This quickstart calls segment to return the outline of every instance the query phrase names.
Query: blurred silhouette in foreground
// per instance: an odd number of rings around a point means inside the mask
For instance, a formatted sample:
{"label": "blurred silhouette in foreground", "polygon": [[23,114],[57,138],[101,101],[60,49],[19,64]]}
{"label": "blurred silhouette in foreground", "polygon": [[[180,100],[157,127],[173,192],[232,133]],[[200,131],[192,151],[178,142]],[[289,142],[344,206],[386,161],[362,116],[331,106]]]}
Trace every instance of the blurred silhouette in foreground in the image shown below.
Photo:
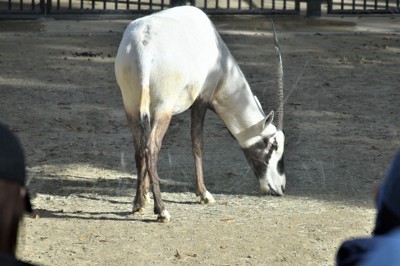
{"label": "blurred silhouette in foreground", "polygon": [[376,199],[377,213],[376,222],[372,237],[368,238],[357,238],[343,242],[338,251],[335,263],[339,266],[348,266],[352,265],[363,266],[372,266],[379,265],[389,266],[400,265],[400,153],[399,151],[389,168],[385,178],[377,190]]}
{"label": "blurred silhouette in foreground", "polygon": [[19,225],[25,211],[32,212],[32,208],[27,190],[25,186],[25,179],[26,175],[24,154],[18,139],[6,126],[0,124],[0,265],[5,266],[32,265],[21,261],[16,258],[16,251]]}

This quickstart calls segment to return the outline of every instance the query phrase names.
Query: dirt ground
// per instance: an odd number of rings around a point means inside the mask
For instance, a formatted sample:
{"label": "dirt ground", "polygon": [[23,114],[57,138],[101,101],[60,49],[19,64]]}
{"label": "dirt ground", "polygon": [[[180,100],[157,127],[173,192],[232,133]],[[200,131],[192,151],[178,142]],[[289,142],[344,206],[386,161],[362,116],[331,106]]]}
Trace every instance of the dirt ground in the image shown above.
{"label": "dirt ground", "polygon": [[[286,96],[284,125],[287,138],[286,153],[287,190],[284,197],[261,196],[257,183],[238,145],[216,115],[209,111],[205,128],[205,164],[206,184],[218,203],[208,206],[199,204],[193,192],[194,170],[190,141],[188,112],[175,116],[164,141],[159,166],[164,201],[173,219],[168,224],[156,223],[150,205],[145,216],[132,216],[131,209],[136,181],[132,138],[126,122],[121,96],[115,80],[113,61],[127,20],[112,21],[108,20],[66,21],[51,20],[0,22],[0,121],[9,125],[21,138],[27,158],[30,188],[36,210],[34,216],[25,218],[19,241],[18,257],[39,265],[333,265],[338,246],[344,239],[354,236],[370,236],[374,221],[373,191],[400,145],[399,131],[400,121],[399,113],[400,17],[368,17],[309,19],[298,17],[275,17],[283,56]],[[212,17],[266,111],[274,108],[275,67],[276,59],[271,35],[270,16]]]}

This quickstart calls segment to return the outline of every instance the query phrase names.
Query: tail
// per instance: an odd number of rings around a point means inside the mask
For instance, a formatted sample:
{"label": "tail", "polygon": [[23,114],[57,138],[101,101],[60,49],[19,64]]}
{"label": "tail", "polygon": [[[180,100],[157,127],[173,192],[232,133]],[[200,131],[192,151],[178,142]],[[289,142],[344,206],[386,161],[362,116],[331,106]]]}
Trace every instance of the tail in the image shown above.
{"label": "tail", "polygon": [[139,69],[141,69],[141,84],[140,107],[140,118],[142,122],[146,122],[150,123],[151,118],[150,115],[150,78],[151,66],[152,58],[150,54],[149,47],[145,50],[142,46],[142,53],[137,56],[139,63]]}
{"label": "tail", "polygon": [[148,85],[142,85],[142,89],[140,99],[140,110],[139,108],[140,114],[140,118],[142,122],[146,121],[150,122],[150,90]]}
{"label": "tail", "polygon": [[147,85],[142,85],[142,89],[140,99],[140,125],[142,130],[141,134],[142,138],[141,139],[142,147],[147,147],[149,137],[150,135],[151,129],[150,102],[150,95],[149,86]]}
{"label": "tail", "polygon": [[[140,125],[142,129],[141,139],[142,147],[147,147],[149,138],[151,133],[151,119],[150,105],[151,101],[150,90],[150,75],[152,62],[151,49],[150,44],[145,43],[143,39],[138,45],[141,47],[136,48],[137,52],[136,57],[138,61],[138,68],[140,72],[141,88],[141,92],[139,105],[139,109]],[[147,36],[147,26],[144,30],[141,26],[137,30],[144,31],[144,35]],[[143,38],[147,38],[141,35]]]}
{"label": "tail", "polygon": [[149,88],[150,80],[150,72],[151,60],[148,56],[146,57],[142,57],[141,60],[142,71],[141,76],[141,90],[139,111],[140,113],[140,123],[142,130],[142,147],[147,147],[148,141],[151,131],[151,124],[150,101],[151,103],[150,94],[150,86]]}

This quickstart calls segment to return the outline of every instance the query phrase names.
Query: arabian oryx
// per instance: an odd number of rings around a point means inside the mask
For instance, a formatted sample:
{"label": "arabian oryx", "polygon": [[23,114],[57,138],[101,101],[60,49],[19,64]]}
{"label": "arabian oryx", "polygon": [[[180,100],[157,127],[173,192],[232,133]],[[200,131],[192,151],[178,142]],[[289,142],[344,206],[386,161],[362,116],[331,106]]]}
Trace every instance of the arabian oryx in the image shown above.
{"label": "arabian oryx", "polygon": [[140,18],[130,23],[125,31],[117,53],[115,64],[116,79],[120,87],[128,122],[133,134],[136,164],[138,172],[137,189],[133,205],[133,213],[144,211],[143,207],[149,199],[148,191],[151,185],[154,199],[154,213],[158,215],[158,221],[169,222],[170,216],[161,198],[157,162],[163,138],[173,116],[191,108],[191,127],[192,147],[195,159],[196,193],[202,203],[214,203],[214,198],[207,190],[204,182],[202,160],[202,132],[206,112],[209,108],[218,114],[241,147],[254,173],[258,179],[262,192],[275,195],[283,195],[286,181],[283,159],[285,137],[282,131],[283,107],[283,77],[282,62],[274,28],[275,44],[279,60],[279,101],[277,113],[278,121],[277,126],[273,125],[274,112],[265,115],[258,100],[253,94],[241,70],[207,15],[197,8],[189,6],[173,8]]}

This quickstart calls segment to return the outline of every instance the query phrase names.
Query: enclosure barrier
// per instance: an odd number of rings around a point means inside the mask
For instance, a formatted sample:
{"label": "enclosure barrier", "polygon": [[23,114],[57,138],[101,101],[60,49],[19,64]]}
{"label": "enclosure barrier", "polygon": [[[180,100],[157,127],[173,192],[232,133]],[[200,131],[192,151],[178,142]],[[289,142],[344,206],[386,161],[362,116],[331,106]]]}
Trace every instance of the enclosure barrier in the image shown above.
{"label": "enclosure barrier", "polygon": [[327,9],[328,14],[400,14],[400,0],[328,0],[328,11]]}
{"label": "enclosure barrier", "polygon": [[400,14],[400,0],[0,0],[0,19],[12,16],[19,18],[23,15],[40,16],[74,15],[98,14],[102,15],[107,14],[115,15],[126,14],[144,14],[151,13],[169,8],[174,6],[185,5],[190,5],[198,7],[202,9],[208,14],[283,14],[300,15],[300,1],[306,3],[306,16],[320,16],[322,7],[326,8],[326,14]]}
{"label": "enclosure barrier", "polygon": [[300,8],[300,0],[188,0],[116,0],[0,0],[0,18],[2,14],[31,14],[42,15],[75,14],[143,14],[155,12],[175,6],[184,5],[190,5],[198,7],[202,9],[209,14],[299,14]]}

